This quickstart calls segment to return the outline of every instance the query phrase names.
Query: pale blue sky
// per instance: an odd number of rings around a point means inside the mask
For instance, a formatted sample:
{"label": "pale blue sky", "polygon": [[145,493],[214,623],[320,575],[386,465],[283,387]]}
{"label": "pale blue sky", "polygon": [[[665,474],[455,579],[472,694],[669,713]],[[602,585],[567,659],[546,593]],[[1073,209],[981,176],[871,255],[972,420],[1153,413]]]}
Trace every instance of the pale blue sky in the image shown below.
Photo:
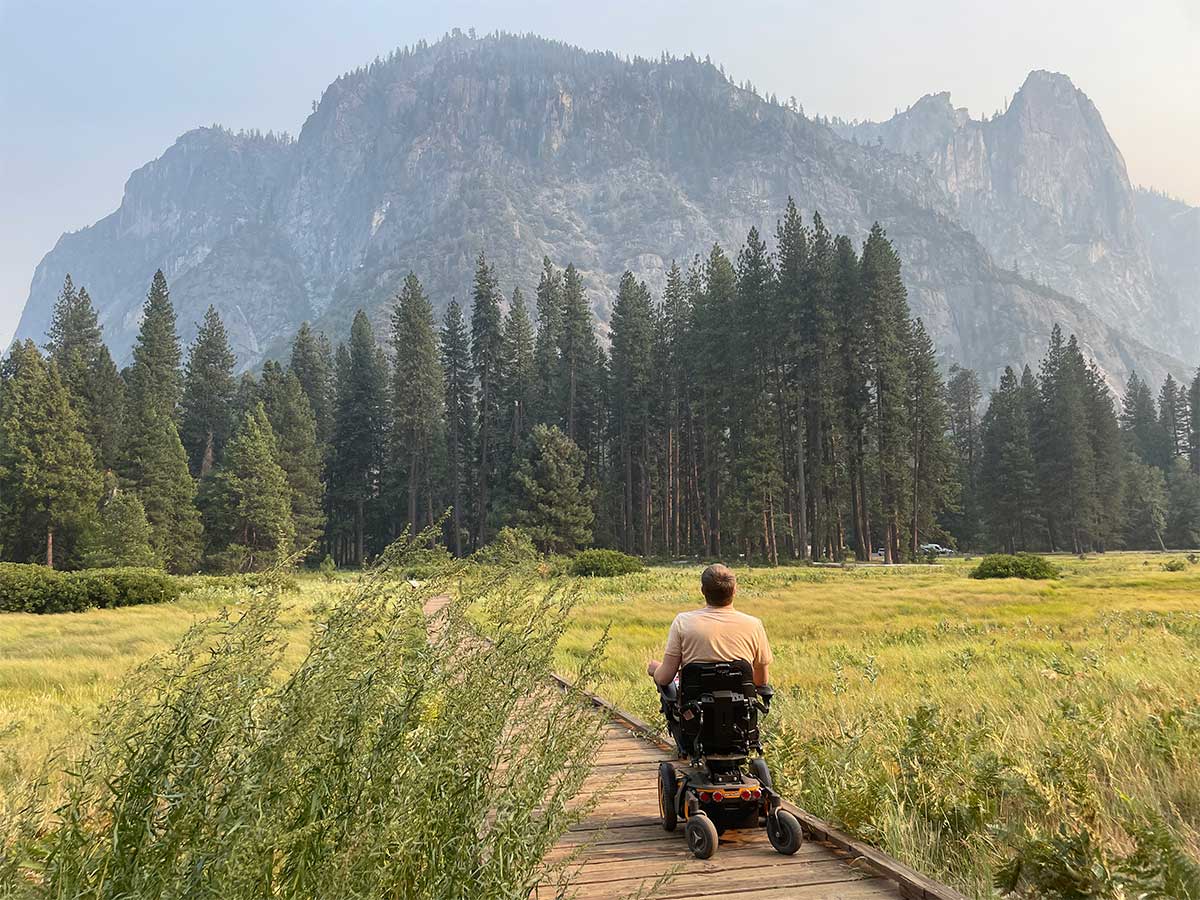
{"label": "pale blue sky", "polygon": [[863,118],[884,118],[926,93],[947,89],[976,115],[999,109],[1034,67],[1066,72],[1094,100],[1124,153],[1133,179],[1200,204],[1200,0],[988,0],[915,0],[886,2],[807,0],[698,2],[531,0],[322,3],[311,0],[157,0],[0,0],[0,347],[12,335],[35,265],[62,232],[90,224],[117,207],[128,173],[163,152],[180,133],[199,124],[298,132],[312,102],[336,75],[420,38],[433,41],[452,27],[536,32],[583,46],[651,56],[662,50],[710,56],[739,81],[748,78],[762,91],[796,96],[808,112]]}

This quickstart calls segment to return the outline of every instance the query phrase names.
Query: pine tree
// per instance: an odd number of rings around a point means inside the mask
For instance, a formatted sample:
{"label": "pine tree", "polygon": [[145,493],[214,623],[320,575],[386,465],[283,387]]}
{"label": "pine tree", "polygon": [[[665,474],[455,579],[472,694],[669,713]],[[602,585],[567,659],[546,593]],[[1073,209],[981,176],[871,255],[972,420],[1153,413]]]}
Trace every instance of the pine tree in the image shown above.
{"label": "pine tree", "polygon": [[500,426],[497,438],[498,469],[500,477],[495,505],[501,511],[500,520],[505,521],[511,518],[513,508],[512,477],[522,445],[530,433],[538,386],[536,351],[534,329],[520,288],[514,288],[508,312],[504,319],[502,335],[500,401]]}
{"label": "pine tree", "polygon": [[569,553],[591,541],[593,516],[591,489],[585,487],[583,457],[579,448],[556,427],[539,425],[533,429],[528,445],[528,454],[521,462],[515,475],[519,493],[517,522],[527,530],[539,549],[551,553]]}
{"label": "pine tree", "polygon": [[562,309],[560,317],[558,354],[559,372],[557,377],[561,402],[558,420],[563,423],[565,433],[584,453],[586,473],[595,468],[598,460],[599,401],[602,394],[603,367],[594,328],[593,315],[584,290],[582,279],[574,265],[570,263],[563,274]]}
{"label": "pine tree", "polygon": [[175,328],[175,315],[161,270],[155,274],[143,311],[143,319],[133,352],[133,362],[126,376],[125,433],[120,455],[118,470],[125,484],[134,489],[142,503],[152,530],[152,546],[172,572],[192,571],[199,557],[201,530],[199,513],[195,506],[196,486],[188,470],[187,457],[180,440],[175,417],[181,393],[180,361],[181,352]]}
{"label": "pine tree", "polygon": [[1046,357],[1042,361],[1039,383],[1041,399],[1035,446],[1039,469],[1039,483],[1051,549],[1068,548],[1075,553],[1082,553],[1087,548],[1097,512],[1097,496],[1095,492],[1095,459],[1089,434],[1086,398],[1086,370],[1074,336],[1068,341],[1063,340],[1061,329],[1056,325],[1052,332]]}
{"label": "pine tree", "polygon": [[469,339],[461,308],[456,301],[451,301],[446,311],[440,336],[446,418],[448,493],[452,504],[450,542],[456,556],[464,555],[463,533],[471,534],[469,513],[465,505],[472,492],[472,467],[475,434],[474,397]]}
{"label": "pine tree", "polygon": [[1190,412],[1189,427],[1189,455],[1191,471],[1196,475],[1200,475],[1200,370],[1198,370],[1192,382],[1188,392],[1188,404]]}
{"label": "pine tree", "polygon": [[100,509],[96,527],[90,530],[84,544],[83,564],[87,567],[141,566],[146,567],[159,567],[162,563],[151,542],[152,531],[141,502],[135,493],[114,488]]}
{"label": "pine tree", "polygon": [[308,323],[304,322],[300,326],[292,345],[289,368],[296,375],[311,406],[314,418],[318,443],[321,448],[327,447],[332,436],[334,423],[333,406],[333,366],[332,351],[327,338],[312,331]]}
{"label": "pine tree", "polygon": [[393,411],[392,415],[391,456],[398,485],[402,485],[407,501],[405,520],[414,533],[431,524],[440,510],[435,510],[435,466],[440,457],[444,433],[444,383],[433,311],[417,277],[410,272],[398,297],[392,316],[392,336],[395,359],[392,394]]}
{"label": "pine tree", "polygon": [[1130,373],[1122,403],[1120,424],[1127,446],[1147,465],[1165,466],[1167,453],[1166,436],[1160,426],[1152,394],[1148,385],[1134,371]]}
{"label": "pine tree", "polygon": [[[1022,386],[1011,367],[1006,367],[981,422],[981,446],[980,489],[984,522],[992,543],[1010,553],[1028,549],[1032,546],[1039,524],[1036,465],[1033,454],[1028,391],[1034,388]],[[1032,374],[1026,366],[1025,374],[1032,382]]]}
{"label": "pine tree", "polygon": [[860,262],[848,237],[840,236],[835,240],[834,303],[839,351],[833,375],[836,386],[835,404],[841,409],[835,423],[841,431],[841,453],[849,487],[850,515],[856,559],[869,560],[871,551],[870,492],[867,481],[872,410],[869,334],[869,309],[864,296]]}
{"label": "pine tree", "polygon": [[102,332],[96,312],[85,289],[76,291],[68,274],[54,309],[46,347],[49,357],[57,365],[74,407],[81,417],[98,464],[104,470],[116,465],[121,427],[124,386],[107,348],[102,341]]}
{"label": "pine tree", "polygon": [[1167,494],[1162,469],[1145,463],[1135,454],[1130,453],[1126,466],[1125,493],[1124,504],[1127,510],[1125,525],[1125,539],[1130,545],[1140,547],[1152,546],[1160,550],[1165,550],[1164,535],[1167,525]]}
{"label": "pine tree", "polygon": [[380,494],[382,469],[386,455],[387,415],[387,364],[376,344],[373,331],[365,314],[359,309],[353,320],[348,344],[343,351],[339,347],[334,425],[329,472],[329,492],[341,515],[350,521],[349,539],[337,554],[339,562],[363,565],[368,554],[368,518],[375,513],[374,505]]}
{"label": "pine tree", "polygon": [[1090,540],[1092,548],[1100,552],[1118,544],[1121,533],[1123,484],[1127,454],[1123,449],[1119,425],[1114,409],[1113,399],[1103,375],[1094,360],[1087,364],[1084,376],[1084,394],[1089,438],[1094,466],[1092,478],[1095,510],[1091,527]]}
{"label": "pine tree", "polygon": [[498,479],[497,442],[501,427],[500,398],[503,356],[502,323],[497,280],[482,251],[477,259],[471,319],[471,350],[472,368],[477,390],[477,419],[478,423],[477,456],[475,461],[476,485],[475,509],[478,545],[487,544],[492,507],[492,490]]}
{"label": "pine tree", "polygon": [[[978,411],[983,395],[976,371],[951,364],[947,385],[947,399],[949,414],[949,431],[955,457],[956,479],[961,486],[959,510],[948,517],[947,527],[959,538],[959,546],[975,547],[981,527],[981,514],[979,492],[979,481],[982,440]],[[1013,379],[1015,388],[1016,378],[1014,373]]]}
{"label": "pine tree", "polygon": [[79,415],[71,406],[67,390],[54,362],[46,363],[31,340],[15,344],[0,370],[0,543],[5,559],[23,562],[41,561],[52,568],[74,560],[79,538],[92,519],[103,485]]}
{"label": "pine tree", "polygon": [[622,276],[611,318],[612,340],[612,426],[619,457],[617,477],[622,489],[618,532],[622,549],[647,555],[650,551],[650,508],[649,459],[652,436],[651,409],[654,395],[653,320],[649,290],[627,271]]}
{"label": "pine tree", "polygon": [[269,362],[264,367],[261,388],[262,402],[276,440],[278,455],[277,461],[285,473],[290,493],[291,516],[295,531],[295,551],[303,551],[321,538],[325,524],[324,505],[325,486],[322,481],[322,453],[317,441],[314,415],[310,403],[296,374],[291,370],[284,372],[277,363]]}
{"label": "pine tree", "polygon": [[736,461],[732,471],[731,499],[738,515],[743,553],[774,563],[778,562],[776,527],[777,504],[782,491],[781,461],[778,454],[778,421],[770,377],[777,324],[775,320],[775,271],[765,244],[756,228],[751,228],[737,261],[737,317],[731,326],[734,353],[744,361],[733,382],[735,428],[731,447]]}
{"label": "pine tree", "polygon": [[180,438],[188,454],[190,468],[194,475],[201,478],[210,471],[219,459],[234,427],[234,400],[238,387],[233,375],[236,359],[229,343],[226,330],[216,309],[210,304],[189,351],[185,370],[180,419]]}
{"label": "pine tree", "polygon": [[278,562],[291,552],[296,536],[291,514],[291,495],[286,474],[277,462],[279,451],[264,406],[260,404],[243,418],[236,433],[229,442],[222,464],[211,476],[212,499],[208,506],[208,528],[212,559],[219,568],[252,571]]}
{"label": "pine tree", "polygon": [[955,498],[958,486],[953,476],[954,455],[948,436],[949,419],[944,386],[937,363],[934,347],[921,321],[917,318],[910,327],[906,353],[908,373],[907,427],[910,435],[911,489],[909,552],[914,559],[918,556],[922,533],[931,533],[935,525],[935,513]]}
{"label": "pine tree", "polygon": [[1166,540],[1169,546],[1176,548],[1194,548],[1200,546],[1200,477],[1193,472],[1184,460],[1176,460],[1167,474],[1168,502],[1167,513]]}
{"label": "pine tree", "polygon": [[[807,560],[810,552],[809,507],[807,496],[806,428],[804,411],[807,407],[807,387],[804,376],[808,366],[808,337],[803,327],[807,306],[804,295],[810,263],[808,257],[808,235],[793,199],[789,197],[784,217],[777,225],[777,288],[776,307],[782,338],[780,342],[776,376],[782,413],[781,448],[784,458],[789,461],[785,466],[785,502],[788,506],[794,555]],[[869,525],[862,529],[869,537]]]}
{"label": "pine tree", "polygon": [[537,332],[535,350],[536,383],[534,393],[532,421],[550,424],[561,424],[560,413],[564,405],[559,396],[561,392],[558,377],[560,370],[558,354],[561,341],[561,323],[563,308],[562,277],[547,257],[543,259],[543,269],[537,289],[536,302]]}
{"label": "pine tree", "polygon": [[728,341],[729,325],[736,315],[737,275],[724,251],[715,243],[703,265],[703,276],[694,301],[690,351],[693,355],[695,366],[699,470],[702,483],[698,488],[702,496],[702,533],[706,540],[705,553],[716,556],[723,555],[722,517],[729,470],[729,424],[734,397],[732,393],[734,362],[732,354],[721,351]]}
{"label": "pine tree", "polygon": [[143,310],[142,322],[133,352],[133,363],[127,374],[128,404],[139,414],[145,416],[151,411],[171,419],[175,419],[182,392],[181,358],[182,353],[176,328],[176,319],[165,278],[160,270],[155,273]]}
{"label": "pine tree", "polygon": [[1178,457],[1186,457],[1189,453],[1189,436],[1190,428],[1187,393],[1175,380],[1169,372],[1160,390],[1158,402],[1159,415],[1158,419],[1163,445],[1163,468],[1169,467],[1172,460]]}
{"label": "pine tree", "polygon": [[910,343],[906,292],[900,274],[900,260],[881,226],[876,222],[864,244],[861,261],[864,294],[868,309],[867,330],[871,376],[874,387],[874,424],[885,562],[900,562],[900,539],[902,510],[905,502],[907,473],[904,419],[906,382],[904,350]]}

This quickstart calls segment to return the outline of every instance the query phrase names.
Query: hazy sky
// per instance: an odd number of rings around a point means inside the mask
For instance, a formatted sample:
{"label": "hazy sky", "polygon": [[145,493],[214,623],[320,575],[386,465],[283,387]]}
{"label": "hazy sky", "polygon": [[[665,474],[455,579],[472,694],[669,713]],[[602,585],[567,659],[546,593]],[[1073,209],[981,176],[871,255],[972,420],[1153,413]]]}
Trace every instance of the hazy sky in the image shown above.
{"label": "hazy sky", "polygon": [[209,124],[297,133],[312,102],[336,75],[420,38],[434,40],[452,27],[533,31],[583,46],[646,55],[667,51],[710,56],[738,81],[748,78],[763,92],[796,97],[809,113],[883,119],[926,93],[947,90],[976,116],[1001,108],[1033,68],[1065,72],[1093,99],[1125,156],[1132,179],[1200,204],[1200,0],[909,0],[901,3],[813,0],[710,2],[639,0],[489,0],[400,0],[339,3],[304,0],[158,0],[0,0],[0,347],[7,343],[28,292],[34,267],[62,232],[91,224],[117,207],[129,173],[160,154],[186,129]]}

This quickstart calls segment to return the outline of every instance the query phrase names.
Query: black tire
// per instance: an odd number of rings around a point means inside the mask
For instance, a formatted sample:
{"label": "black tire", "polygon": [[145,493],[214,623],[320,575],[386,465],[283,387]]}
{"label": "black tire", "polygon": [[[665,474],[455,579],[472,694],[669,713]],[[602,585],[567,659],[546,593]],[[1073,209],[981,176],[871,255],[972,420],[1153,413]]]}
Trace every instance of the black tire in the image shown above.
{"label": "black tire", "polygon": [[673,832],[677,826],[677,784],[675,768],[670,762],[662,762],[659,767],[658,794],[659,810],[663,828],[668,832]]}
{"label": "black tire", "polygon": [[790,813],[785,810],[779,810],[773,815],[767,817],[767,833],[770,843],[777,852],[783,855],[793,855],[799,850],[803,842],[803,833],[799,821]]}
{"label": "black tire", "polygon": [[699,813],[690,817],[687,821],[685,831],[688,847],[696,859],[708,859],[712,857],[717,847],[719,838],[715,824],[704,813]]}
{"label": "black tire", "polygon": [[765,788],[769,789],[773,789],[773,781],[765,760],[761,757],[756,757],[750,760],[748,767],[752,776]]}

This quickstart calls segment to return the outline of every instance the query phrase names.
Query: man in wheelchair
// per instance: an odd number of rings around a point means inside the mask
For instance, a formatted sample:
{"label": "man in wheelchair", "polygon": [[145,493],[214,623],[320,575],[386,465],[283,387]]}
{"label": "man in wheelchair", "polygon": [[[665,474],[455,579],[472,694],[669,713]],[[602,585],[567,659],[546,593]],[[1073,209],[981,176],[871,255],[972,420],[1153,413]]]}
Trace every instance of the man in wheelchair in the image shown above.
{"label": "man in wheelchair", "polygon": [[764,819],[770,843],[780,854],[795,854],[802,842],[801,826],[794,816],[781,808],[762,751],[757,715],[768,712],[773,693],[767,678],[772,656],[762,621],[732,608],[737,576],[723,564],[706,567],[700,581],[706,606],[677,615],[670,628],[662,662],[652,660],[646,668],[660,690],[662,709],[679,754],[688,763],[678,768],[668,761],[660,764],[658,792],[663,827],[671,832],[682,818],[689,848],[697,858],[708,859],[715,851],[720,835],[728,828],[758,827]]}

